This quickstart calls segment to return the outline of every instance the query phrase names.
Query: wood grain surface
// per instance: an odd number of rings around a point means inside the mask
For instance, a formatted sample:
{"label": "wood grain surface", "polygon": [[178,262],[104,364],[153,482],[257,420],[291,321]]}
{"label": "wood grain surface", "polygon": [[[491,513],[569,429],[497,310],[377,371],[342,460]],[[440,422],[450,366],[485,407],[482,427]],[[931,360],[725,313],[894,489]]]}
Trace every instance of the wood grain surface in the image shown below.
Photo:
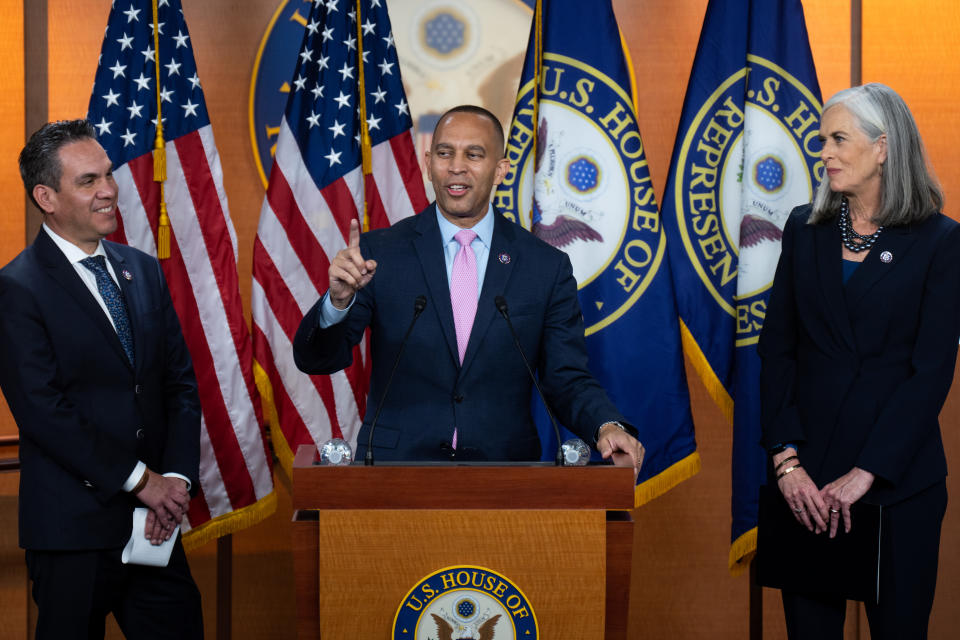
{"label": "wood grain surface", "polygon": [[323,639],[385,637],[392,631],[395,614],[409,591],[427,576],[443,568],[464,565],[480,566],[505,576],[525,594],[537,618],[540,638],[602,639],[604,635],[605,516],[603,512],[551,511],[436,510],[430,511],[378,510],[358,511],[320,512],[318,531],[320,543],[318,570],[320,631]]}

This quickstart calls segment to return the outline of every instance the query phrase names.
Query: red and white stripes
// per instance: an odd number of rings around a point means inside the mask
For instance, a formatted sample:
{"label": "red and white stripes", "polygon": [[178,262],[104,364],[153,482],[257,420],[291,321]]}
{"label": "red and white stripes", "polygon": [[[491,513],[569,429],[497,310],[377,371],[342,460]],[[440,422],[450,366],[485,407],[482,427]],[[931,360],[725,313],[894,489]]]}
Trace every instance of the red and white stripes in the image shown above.
{"label": "red and white stripes", "polygon": [[[184,530],[192,530],[185,540],[196,544],[231,531],[270,514],[275,503],[270,460],[260,426],[260,410],[252,373],[252,346],[242,312],[237,273],[237,241],[222,183],[222,170],[210,125],[166,143],[167,167],[164,195],[171,224],[171,255],[162,265],[197,375],[202,408],[200,491],[191,504]],[[152,154],[145,154],[114,171],[120,189],[119,209],[122,225],[115,238],[155,255],[159,186],[153,179]],[[231,526],[231,514],[245,521],[239,526]]]}
{"label": "red and white stripes", "polygon": [[[316,187],[285,117],[280,127],[273,170],[262,209],[254,250],[252,307],[255,357],[265,374],[271,390],[261,396],[272,397],[279,425],[272,425],[278,455],[286,467],[299,444],[323,442],[332,437],[342,437],[353,444],[365,409],[369,370],[364,342],[354,349],[354,365],[331,376],[308,376],[297,369],[292,358],[292,340],[302,317],[327,289],[329,261],[345,246],[351,219],[362,220],[364,181],[360,166],[323,188]],[[365,192],[370,228],[384,227],[427,206],[409,130],[372,148],[373,174],[367,181]]]}

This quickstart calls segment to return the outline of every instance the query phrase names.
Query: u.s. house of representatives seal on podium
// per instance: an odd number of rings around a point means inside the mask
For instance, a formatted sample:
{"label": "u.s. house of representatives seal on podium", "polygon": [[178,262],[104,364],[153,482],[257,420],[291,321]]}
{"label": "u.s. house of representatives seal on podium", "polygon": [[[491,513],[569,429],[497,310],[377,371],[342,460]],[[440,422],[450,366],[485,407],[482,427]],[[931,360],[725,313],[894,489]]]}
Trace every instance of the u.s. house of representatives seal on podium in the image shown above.
{"label": "u.s. house of representatives seal on podium", "polygon": [[793,207],[811,201],[814,187],[811,176],[822,177],[818,124],[822,105],[805,85],[777,65],[756,55],[748,55],[748,65],[730,76],[716,88],[683,135],[683,143],[675,166],[680,168],[674,193],[678,228],[691,264],[719,307],[736,319],[738,347],[756,343],[765,316],[767,291],[771,285],[779,257],[782,230]]}
{"label": "u.s. house of representatives seal on podium", "polygon": [[461,565],[443,568],[425,577],[404,596],[394,620],[392,640],[496,640],[535,639],[539,637],[537,621],[532,607],[523,592],[505,576],[484,567]]}

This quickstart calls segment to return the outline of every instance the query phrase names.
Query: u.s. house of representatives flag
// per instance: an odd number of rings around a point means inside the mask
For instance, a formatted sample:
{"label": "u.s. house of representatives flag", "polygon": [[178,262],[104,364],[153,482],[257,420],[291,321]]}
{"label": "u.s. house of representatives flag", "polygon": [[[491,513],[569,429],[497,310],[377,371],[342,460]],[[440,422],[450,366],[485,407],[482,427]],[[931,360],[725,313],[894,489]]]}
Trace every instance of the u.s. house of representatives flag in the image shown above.
{"label": "u.s. house of representatives flag", "polygon": [[[252,344],[242,313],[237,270],[237,242],[222,183],[222,171],[186,26],[179,0],[158,0],[156,26],[151,0],[115,1],[107,25],[88,113],[99,140],[111,159],[119,189],[118,207],[120,226],[110,239],[128,244],[156,256],[162,202],[169,217],[169,255],[161,263],[196,371],[202,408],[200,486],[183,524],[185,545],[191,547],[262,520],[275,510],[271,463],[258,417],[259,407],[252,372]],[[156,162],[166,170],[164,182],[154,181],[158,98],[165,141],[159,143],[167,158]]]}
{"label": "u.s. house of representatives flag", "polygon": [[[666,244],[636,118],[631,75],[610,0],[595,1],[588,10],[573,0],[541,0],[536,8],[527,55],[506,149],[512,167],[496,193],[494,203],[506,215],[570,256],[578,284],[591,369],[629,421],[635,425],[647,450],[636,492],[637,505],[653,498],[699,470],[673,290],[666,256]],[[548,444],[554,437],[541,429],[541,438]],[[544,446],[546,451],[555,451],[556,443]]]}
{"label": "u.s. house of representatives flag", "polygon": [[[302,317],[328,287],[328,262],[346,245],[350,220],[365,220],[368,228],[383,227],[423,209],[427,202],[414,150],[409,109],[406,103],[385,0],[332,0],[312,4],[277,141],[276,152],[254,246],[252,306],[257,377],[277,454],[287,469],[298,444],[319,443],[340,436],[354,445],[365,407],[369,371],[365,340],[354,349],[354,365],[331,376],[308,376],[299,371],[293,362],[292,341]],[[364,124],[369,134],[369,175],[365,176],[362,148]]]}
{"label": "u.s. house of representatives flag", "polygon": [[792,208],[809,201],[822,171],[818,125],[821,103],[800,0],[710,0],[678,130],[662,213],[670,244],[670,259],[684,335],[684,347],[715,400],[734,425],[732,520],[730,567],[735,574],[744,568],[755,550],[758,490],[765,473],[765,453],[760,446],[757,343],[778,258],[783,226]]}

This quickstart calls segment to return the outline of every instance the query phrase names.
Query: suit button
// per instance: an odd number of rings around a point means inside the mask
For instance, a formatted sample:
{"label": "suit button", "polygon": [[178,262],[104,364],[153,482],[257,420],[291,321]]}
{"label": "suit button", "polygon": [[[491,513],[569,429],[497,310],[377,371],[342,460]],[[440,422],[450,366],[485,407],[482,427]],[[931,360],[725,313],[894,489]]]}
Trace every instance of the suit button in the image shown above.
{"label": "suit button", "polygon": [[460,403],[464,400],[464,396],[463,395],[459,393],[455,393],[453,397],[453,398],[456,403]]}
{"label": "suit button", "polygon": [[136,432],[136,436],[137,440],[143,440],[145,436],[145,432],[143,428],[139,428]]}
{"label": "suit button", "polygon": [[142,385],[140,384],[136,384],[134,390],[137,395],[141,394],[142,390]]}

